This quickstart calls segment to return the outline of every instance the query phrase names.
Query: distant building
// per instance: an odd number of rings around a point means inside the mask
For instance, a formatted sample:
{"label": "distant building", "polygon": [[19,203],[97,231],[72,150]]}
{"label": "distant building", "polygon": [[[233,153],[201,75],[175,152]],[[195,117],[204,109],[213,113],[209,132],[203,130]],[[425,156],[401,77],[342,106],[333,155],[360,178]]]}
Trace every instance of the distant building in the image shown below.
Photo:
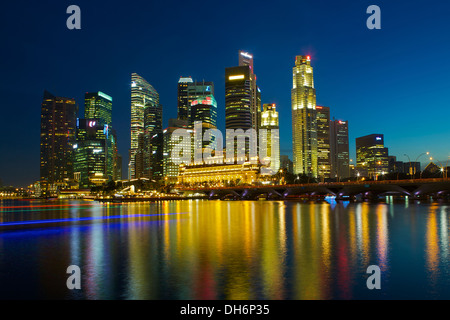
{"label": "distant building", "polygon": [[174,163],[172,157],[172,151],[174,147],[179,144],[184,143],[183,148],[192,149],[192,141],[185,141],[181,142],[173,140],[172,137],[173,132],[178,129],[187,129],[191,135],[193,130],[188,128],[188,124],[187,120],[173,119],[169,119],[169,126],[163,130],[163,176],[166,181],[172,182],[176,182],[178,177],[179,171],[179,164]]}
{"label": "distant building", "polygon": [[389,161],[389,173],[405,173],[405,163],[401,161],[397,161],[397,160],[396,156],[390,156],[388,157]]}
{"label": "distant building", "polygon": [[149,103],[144,110],[144,131],[139,135],[138,148],[136,155],[136,160],[140,163],[136,163],[135,178],[145,178],[154,180],[158,180],[162,178],[162,165],[163,151],[162,128],[163,110],[161,104],[157,103]]}
{"label": "distant building", "polygon": [[101,124],[105,124],[112,125],[112,97],[102,92],[98,91],[99,92],[87,93],[85,95],[85,108],[84,119],[97,119]]}
{"label": "distant building", "polygon": [[333,119],[330,123],[330,147],[331,151],[330,155],[331,161],[331,177],[339,180],[344,178],[348,178],[353,176],[349,168],[349,140],[348,125],[348,121],[344,121],[338,120]]}
{"label": "distant building", "polygon": [[419,162],[404,162],[404,168],[403,172],[410,175],[414,175],[421,172],[421,163]]}
{"label": "distant building", "polygon": [[289,158],[289,156],[285,155],[281,155],[280,158],[280,168],[287,170],[288,173],[293,173],[293,163]]}
{"label": "distant building", "polygon": [[150,106],[156,108],[160,107],[159,100],[159,94],[144,78],[135,73],[132,73],[131,78],[131,146],[129,152],[129,166],[128,171],[129,175],[129,179],[133,179],[136,177],[135,166],[135,156],[138,150],[139,135],[145,133],[144,120],[144,113],[146,108]]}
{"label": "distant building", "polygon": [[384,134],[372,134],[362,137],[356,138],[357,172],[364,177],[376,178],[381,175],[387,174],[389,169],[388,149],[384,145]]}
{"label": "distant building", "polygon": [[178,82],[178,119],[185,120],[189,121],[190,116],[188,100],[188,85],[193,82],[192,78],[190,77],[180,77],[180,78]]}
{"label": "distant building", "polygon": [[114,178],[114,162],[116,162],[117,150],[114,141],[113,135],[109,126],[101,123],[99,119],[79,119],[77,127],[77,142],[73,147],[75,155],[74,175],[79,184],[79,188],[86,188],[102,184]]}
{"label": "distant building", "polygon": [[[205,96],[201,96],[191,102],[191,119],[194,126],[194,133],[198,128],[199,125],[201,128],[201,137],[205,137],[208,130],[212,130],[217,129],[217,103],[213,95],[209,95]],[[199,141],[193,139],[193,153],[196,152],[200,154],[203,154],[206,148],[211,150],[215,150],[217,145],[216,137],[212,135],[207,139],[202,139]]]}
{"label": "distant building", "polygon": [[[187,92],[188,116],[187,118],[189,127],[192,127],[194,123],[193,116],[193,112],[191,108],[192,102],[206,96],[210,96],[214,97],[214,83],[209,81],[197,81],[190,83],[188,83],[187,88]],[[178,118],[182,120],[185,118]]]}
{"label": "distant building", "polygon": [[57,97],[45,90],[41,107],[40,154],[40,179],[42,183],[43,195],[46,195],[46,190],[55,189],[52,185],[58,185],[62,186],[66,185],[69,180],[73,179],[73,173],[74,155],[73,148],[76,141],[76,124],[78,107],[74,99],[70,98]]}
{"label": "distant building", "polygon": [[[259,156],[261,157],[265,156],[265,163],[270,163],[270,167],[272,174],[276,174],[280,168],[280,152],[279,129],[279,114],[276,110],[276,104],[263,104],[263,110],[261,113],[260,125],[260,129],[266,129],[266,135],[259,142]],[[264,155],[262,153],[261,146],[266,146],[266,151]],[[261,131],[260,133],[260,139],[261,137]]]}
{"label": "distant building", "polygon": [[330,108],[322,106],[316,106],[317,126],[317,132],[318,170],[318,174],[320,177],[329,178],[331,177],[331,161],[330,138]]}
{"label": "distant building", "polygon": [[439,166],[432,162],[430,162],[425,168],[423,172],[426,175],[432,176],[436,176],[441,172],[441,168]]}

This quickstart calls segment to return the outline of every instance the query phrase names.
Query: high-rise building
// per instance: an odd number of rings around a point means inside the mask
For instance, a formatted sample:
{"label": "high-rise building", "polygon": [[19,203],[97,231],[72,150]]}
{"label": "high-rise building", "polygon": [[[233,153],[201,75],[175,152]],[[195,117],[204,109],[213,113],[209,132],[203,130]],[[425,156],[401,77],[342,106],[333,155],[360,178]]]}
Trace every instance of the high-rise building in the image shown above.
{"label": "high-rise building", "polygon": [[352,176],[350,171],[349,164],[349,142],[348,125],[348,121],[344,121],[338,120],[333,119],[330,123],[330,127],[331,135],[330,133],[331,156],[331,177],[339,180],[344,178],[348,178]]}
{"label": "high-rise building", "polygon": [[[214,82],[204,81],[198,81],[187,84],[187,92],[188,114],[188,124],[191,128],[195,122],[192,118],[192,112],[191,108],[193,100],[197,100],[202,97],[209,96],[214,96]],[[184,119],[180,118],[182,120]]]}
{"label": "high-rise building", "polygon": [[111,125],[112,121],[112,98],[108,95],[102,92],[98,91],[99,92],[87,93],[85,95],[85,110],[84,119],[97,119],[102,124],[106,124]]}
{"label": "high-rise building", "polygon": [[135,155],[138,149],[139,135],[144,133],[145,130],[144,125],[144,111],[149,106],[159,106],[159,95],[155,89],[143,78],[136,73],[132,73],[131,82],[131,145],[129,153],[129,178],[133,180],[136,176],[135,169]]}
{"label": "high-rise building", "polygon": [[318,161],[318,176],[325,178],[330,178],[331,176],[330,141],[330,111],[329,107],[320,106],[316,106],[317,122],[317,139]]}
{"label": "high-rise building", "polygon": [[111,130],[107,124],[102,124],[99,119],[78,119],[77,130],[77,141],[73,148],[75,153],[75,161],[74,170],[76,178],[81,188],[86,188],[102,184],[112,179],[115,154],[115,148],[114,139]]}
{"label": "high-rise building", "polygon": [[[262,140],[260,139],[259,147],[260,154],[259,152],[260,157],[266,156],[264,163],[270,162],[270,167],[273,174],[277,173],[280,167],[280,156],[279,133],[279,119],[275,104],[263,104],[263,110],[261,114],[260,125],[260,129],[264,129],[267,130],[267,134],[262,136]],[[266,151],[264,155],[261,152],[261,146],[266,146]]]}
{"label": "high-rise building", "polygon": [[[260,91],[256,83],[256,77],[253,66],[253,56],[247,52],[239,51],[239,66],[235,67],[226,68],[225,73],[225,103],[226,129],[241,129],[245,131],[250,129],[254,129],[252,136],[252,145],[249,144],[250,140],[246,139],[245,146],[245,160],[257,160],[257,154],[255,158],[250,158],[250,150],[254,149],[257,153],[259,123],[261,110],[261,96]],[[235,141],[235,159],[242,160],[236,158],[237,146]]]}
{"label": "high-rise building", "polygon": [[189,121],[190,116],[188,98],[188,85],[193,82],[193,81],[191,77],[180,77],[179,81],[178,82],[178,119],[184,120],[188,120]]}
{"label": "high-rise building", "polygon": [[293,87],[291,92],[292,114],[293,142],[293,152],[294,174],[304,174],[313,177],[318,177],[318,152],[317,129],[316,106],[316,91],[314,87],[313,71],[310,56],[296,56],[295,65],[293,69]]}
{"label": "high-rise building", "polygon": [[144,170],[140,177],[145,177],[149,179],[158,180],[162,178],[162,168],[163,146],[163,140],[162,136],[163,130],[162,126],[163,114],[162,106],[160,105],[149,105],[144,112],[144,144],[143,148],[144,152],[144,162],[143,166]]}
{"label": "high-rise building", "polygon": [[280,158],[280,167],[285,170],[289,173],[293,173],[293,162],[290,160],[288,155],[281,155]]}
{"label": "high-rise building", "polygon": [[251,98],[251,103],[250,105],[252,121],[252,127],[257,131],[259,127],[259,123],[261,110],[261,97],[260,90],[256,83],[257,78],[254,72],[253,55],[247,52],[240,50],[239,53],[239,66],[248,66],[250,70],[250,76]]}
{"label": "high-rise building", "polygon": [[183,140],[182,142],[172,140],[172,135],[175,130],[180,129],[187,129],[192,136],[192,130],[188,128],[188,123],[186,120],[174,119],[169,119],[169,125],[163,132],[163,174],[165,181],[176,182],[179,172],[179,164],[175,164],[172,160],[172,149],[180,143],[187,143],[181,147],[188,149],[192,148],[191,141],[187,141]]}
{"label": "high-rise building", "polygon": [[123,179],[122,174],[122,158],[121,154],[117,153],[117,155],[115,165],[115,169],[114,180],[121,180]]}
{"label": "high-rise building", "polygon": [[357,172],[360,176],[374,178],[388,173],[389,167],[388,149],[384,145],[384,134],[372,134],[362,137],[356,138]]}
{"label": "high-rise building", "polygon": [[[194,132],[198,129],[199,125],[201,128],[201,136],[198,137],[204,137],[207,130],[213,129],[217,129],[217,103],[213,95],[206,95],[192,101],[191,106],[191,110],[192,114],[191,119],[194,124]],[[196,151],[199,154],[203,154],[204,150],[207,148],[214,150],[216,149],[217,143],[215,136],[210,136],[209,141],[203,141],[203,139],[197,141],[197,139],[193,139],[193,155]],[[200,159],[202,157],[197,157]]]}
{"label": "high-rise building", "polygon": [[225,103],[226,129],[240,129],[247,130],[252,128],[252,123],[251,104],[252,98],[251,77],[250,68],[247,66],[234,67],[226,68],[225,75]]}
{"label": "high-rise building", "polygon": [[52,187],[49,185],[64,185],[69,180],[73,179],[73,147],[75,143],[76,127],[77,115],[78,107],[74,99],[70,98],[57,97],[45,90],[41,107],[41,124],[40,147],[40,179],[44,187]]}

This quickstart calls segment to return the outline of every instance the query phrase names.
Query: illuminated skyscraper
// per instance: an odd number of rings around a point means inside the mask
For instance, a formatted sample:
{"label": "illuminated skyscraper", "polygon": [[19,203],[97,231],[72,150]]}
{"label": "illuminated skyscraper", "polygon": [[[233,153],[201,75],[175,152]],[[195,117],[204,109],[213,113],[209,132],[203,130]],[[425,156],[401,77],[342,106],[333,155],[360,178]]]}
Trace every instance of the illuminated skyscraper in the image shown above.
{"label": "illuminated skyscraper", "polygon": [[246,130],[252,128],[252,123],[251,104],[252,98],[251,77],[250,68],[247,66],[240,66],[236,67],[226,68],[225,75],[225,103],[226,129],[241,129]]}
{"label": "illuminated skyscraper", "polygon": [[103,184],[113,177],[113,162],[115,150],[112,141],[113,137],[107,124],[102,124],[99,119],[79,119],[77,127],[77,142],[74,146],[75,160],[74,170],[80,187],[85,188]]}
{"label": "illuminated skyscraper", "polygon": [[318,152],[317,131],[316,108],[316,92],[314,87],[313,70],[311,63],[310,56],[296,56],[295,65],[293,69],[293,87],[291,92],[292,114],[293,142],[293,152],[294,174],[304,174],[313,177],[318,177]]}
{"label": "illuminated skyscraper", "polygon": [[112,98],[108,95],[104,93],[99,91],[100,92],[88,93],[85,94],[85,119],[97,119],[102,124],[106,124],[111,125],[112,121]]}
{"label": "illuminated skyscraper", "polygon": [[275,104],[264,104],[260,122],[260,129],[267,129],[267,134],[263,136],[262,140],[260,140],[259,148],[260,152],[260,157],[263,157],[261,150],[261,146],[266,146],[265,163],[270,161],[270,167],[272,170],[272,174],[277,173],[280,167],[280,157],[279,134],[279,119]]}
{"label": "illuminated skyscraper", "polygon": [[171,182],[176,182],[179,172],[179,165],[174,163],[172,160],[172,148],[179,143],[185,143],[187,144],[182,146],[187,149],[192,148],[191,141],[186,141],[178,142],[171,139],[174,131],[178,129],[187,129],[190,134],[192,134],[192,130],[188,129],[188,123],[186,120],[174,119],[169,119],[169,125],[163,132],[163,175],[165,180]]}
{"label": "illuminated skyscraper", "polygon": [[350,169],[349,164],[349,144],[348,125],[348,121],[334,120],[334,118],[331,122],[330,130],[331,132],[330,138],[331,150],[331,169],[332,167],[331,176],[332,178],[336,178],[339,180],[343,178],[347,178],[351,177]]}
{"label": "illuminated skyscraper", "polygon": [[70,98],[57,97],[45,90],[41,108],[41,124],[40,147],[40,178],[44,189],[48,187],[52,188],[51,185],[64,185],[68,180],[73,179],[73,148],[75,141],[77,115],[78,107],[74,99]]}
{"label": "illuminated skyscraper", "polygon": [[317,137],[318,145],[317,143],[318,151],[318,173],[319,177],[330,178],[331,174],[330,144],[330,111],[329,107],[316,106],[317,116]]}
{"label": "illuminated skyscraper", "polygon": [[257,76],[254,72],[253,55],[247,52],[240,50],[239,53],[239,66],[248,66],[250,70],[250,78],[251,98],[250,109],[251,109],[252,127],[256,130],[258,130],[261,111],[261,97],[260,90],[256,83]]}
{"label": "illuminated skyscraper", "polygon": [[[191,119],[194,125],[194,133],[200,125],[201,131],[201,136],[199,137],[204,137],[208,129],[217,129],[217,103],[213,95],[206,95],[198,98],[192,101],[191,106],[191,110],[192,114]],[[211,136],[209,140],[205,141],[202,139],[193,139],[193,156],[196,151],[199,154],[203,154],[205,148],[216,149],[217,142],[215,136]]]}
{"label": "illuminated skyscraper", "polygon": [[192,104],[193,101],[206,96],[214,96],[214,83],[209,81],[202,81],[196,82],[198,81],[191,83],[188,84],[187,89],[187,99],[189,116],[188,121],[189,126],[192,127],[194,123],[193,116],[191,108]]}
{"label": "illuminated skyscraper", "polygon": [[362,177],[379,178],[377,177],[388,173],[389,167],[388,149],[384,145],[384,135],[380,134],[372,134],[362,137],[356,138],[357,171]]}
{"label": "illuminated skyscraper", "polygon": [[139,135],[144,133],[144,111],[146,107],[159,105],[159,95],[155,89],[143,78],[136,73],[132,73],[131,82],[131,145],[129,153],[129,178],[134,179],[136,175],[135,172],[135,155],[138,149],[138,145]]}
{"label": "illuminated skyscraper", "polygon": [[180,78],[178,82],[178,119],[183,120],[187,120],[189,121],[190,116],[188,98],[188,85],[193,82],[192,78],[190,77],[180,77]]}
{"label": "illuminated skyscraper", "polygon": [[140,141],[138,145],[138,152],[136,155],[137,159],[136,162],[136,178],[145,178],[157,180],[162,178],[162,154],[163,150],[162,129],[162,116],[163,112],[161,104],[156,105],[150,104],[145,108],[144,115],[144,131],[140,136]]}

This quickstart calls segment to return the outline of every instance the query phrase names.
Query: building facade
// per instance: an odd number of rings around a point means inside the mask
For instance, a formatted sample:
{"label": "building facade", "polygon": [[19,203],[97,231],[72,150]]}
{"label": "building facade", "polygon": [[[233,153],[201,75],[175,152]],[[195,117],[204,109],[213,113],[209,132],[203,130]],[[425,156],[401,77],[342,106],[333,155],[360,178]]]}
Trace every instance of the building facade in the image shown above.
{"label": "building facade", "polygon": [[43,188],[44,196],[47,188],[54,189],[51,185],[59,185],[64,186],[69,180],[73,179],[74,151],[73,147],[76,142],[76,127],[78,107],[74,99],[71,98],[57,97],[45,90],[41,107],[40,164],[40,178]]}
{"label": "building facade", "polygon": [[349,166],[350,165],[349,158],[349,142],[348,125],[348,121],[344,121],[338,120],[333,119],[330,123],[330,131],[331,161],[331,177],[339,181],[344,178],[348,178],[352,177]]}
{"label": "building facade", "polygon": [[87,93],[85,95],[85,110],[84,119],[97,119],[101,124],[105,124],[112,125],[112,97],[102,92],[98,91],[99,92]]}
{"label": "building facade", "polygon": [[117,155],[113,135],[110,128],[107,124],[102,124],[99,119],[78,119],[77,130],[77,142],[74,146],[75,158],[75,164],[74,168],[75,174],[75,179],[79,184],[79,188],[87,188],[102,184],[112,179],[114,174],[114,162]]}
{"label": "building facade", "polygon": [[191,137],[188,141],[182,140],[181,142],[171,138],[175,130],[180,129],[186,129],[192,138],[193,130],[188,128],[189,126],[187,120],[173,119],[169,119],[169,126],[163,130],[163,161],[162,159],[163,167],[163,176],[166,181],[173,183],[177,181],[179,173],[180,164],[175,163],[173,159],[177,157],[172,158],[172,151],[175,146],[180,144],[185,150],[192,150],[192,141]]}
{"label": "building facade", "polygon": [[177,103],[178,111],[178,119],[185,120],[189,121],[190,116],[188,98],[188,85],[192,83],[193,83],[193,81],[191,77],[180,77],[179,81],[178,82],[178,105]]}
{"label": "building facade", "polygon": [[356,169],[360,176],[365,177],[374,178],[376,179],[380,176],[388,173],[389,169],[388,149],[384,145],[384,134],[372,134],[362,137],[356,138],[356,145],[357,165]]}
{"label": "building facade", "polygon": [[[262,134],[265,132],[260,130],[259,145],[259,151],[260,161],[265,164],[266,163],[270,163],[269,165],[273,174],[276,174],[280,168],[280,152],[279,129],[279,115],[276,109],[276,104],[263,104],[263,110],[261,113],[260,125],[260,129],[265,129],[267,134]],[[261,150],[264,145],[266,150]],[[266,159],[261,159],[264,157]]]}
{"label": "building facade", "polygon": [[293,139],[293,152],[294,174],[304,174],[313,177],[318,177],[318,152],[317,129],[316,102],[316,91],[314,87],[313,71],[310,56],[297,56],[295,60],[295,65],[293,69],[293,87],[291,91],[292,117]]}
{"label": "building facade", "polygon": [[129,179],[133,179],[136,177],[135,166],[135,156],[137,151],[138,151],[139,135],[145,133],[144,120],[144,113],[146,108],[150,106],[159,106],[159,94],[147,81],[136,73],[132,73],[131,80],[131,145],[129,153]]}
{"label": "building facade", "polygon": [[188,116],[188,125],[193,128],[194,121],[192,117],[192,111],[191,107],[194,100],[197,100],[202,97],[209,96],[214,96],[214,82],[206,81],[196,81],[188,84],[187,89]]}
{"label": "building facade", "polygon": [[316,106],[317,124],[317,136],[318,166],[318,176],[327,179],[331,177],[331,158],[330,135],[330,108],[322,106]]}

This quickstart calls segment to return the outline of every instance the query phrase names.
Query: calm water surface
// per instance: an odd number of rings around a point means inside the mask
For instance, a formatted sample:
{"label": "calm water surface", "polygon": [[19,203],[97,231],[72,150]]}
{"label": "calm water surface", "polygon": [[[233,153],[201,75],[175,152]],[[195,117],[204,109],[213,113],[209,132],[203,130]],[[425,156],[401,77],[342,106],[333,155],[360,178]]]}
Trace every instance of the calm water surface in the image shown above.
{"label": "calm water surface", "polygon": [[[94,202],[33,202],[2,200],[0,204],[0,299],[282,299],[450,299],[449,226],[450,207],[446,204],[409,202],[398,203],[357,203],[269,201],[213,201],[193,200],[150,203],[101,204]],[[66,270],[69,265],[78,265],[82,271],[81,290],[68,290],[66,286],[67,275]],[[368,265],[378,265],[381,269],[381,290],[368,290],[366,286]]]}

